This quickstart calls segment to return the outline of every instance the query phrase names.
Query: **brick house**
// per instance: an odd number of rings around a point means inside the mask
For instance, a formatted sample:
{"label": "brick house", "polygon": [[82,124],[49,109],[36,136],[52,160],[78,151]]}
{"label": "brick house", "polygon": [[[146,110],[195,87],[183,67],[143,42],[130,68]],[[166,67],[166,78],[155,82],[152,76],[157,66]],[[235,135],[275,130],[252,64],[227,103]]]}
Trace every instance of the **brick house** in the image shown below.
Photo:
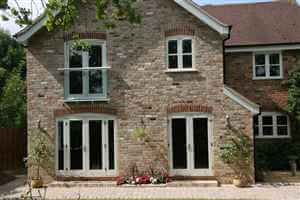
{"label": "brick house", "polygon": [[[199,6],[190,0],[146,0],[138,2],[138,9],[143,18],[142,24],[133,26],[123,21],[117,28],[107,31],[98,31],[99,22],[92,20],[95,15],[93,7],[82,8],[77,22],[68,34],[58,30],[48,32],[43,26],[48,17],[40,17],[35,23],[16,34],[16,39],[27,47],[27,69],[28,131],[33,132],[39,123],[49,134],[53,140],[54,162],[50,179],[110,179],[123,174],[133,162],[141,169],[145,168],[145,161],[153,159],[153,150],[146,148],[142,142],[134,140],[131,133],[144,122],[151,130],[153,142],[166,147],[170,175],[174,177],[214,178],[223,183],[230,182],[234,172],[220,160],[218,153],[223,144],[233,136],[228,129],[228,123],[248,136],[252,144],[259,140],[276,140],[280,142],[284,140],[291,140],[300,136],[293,135],[292,117],[283,112],[287,101],[287,89],[283,83],[288,77],[288,71],[294,67],[299,60],[300,40],[300,10],[298,6],[281,1],[277,2],[212,6]],[[89,52],[76,51],[70,48],[73,33],[92,44]],[[254,182],[255,170],[253,158],[251,175]]]}

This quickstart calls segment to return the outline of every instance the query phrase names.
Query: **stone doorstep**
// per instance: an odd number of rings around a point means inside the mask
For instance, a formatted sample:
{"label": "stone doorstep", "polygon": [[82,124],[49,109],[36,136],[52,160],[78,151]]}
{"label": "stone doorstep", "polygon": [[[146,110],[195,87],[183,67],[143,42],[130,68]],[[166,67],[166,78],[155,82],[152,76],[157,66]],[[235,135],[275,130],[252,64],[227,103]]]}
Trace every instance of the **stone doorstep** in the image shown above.
{"label": "stone doorstep", "polygon": [[216,180],[194,180],[190,181],[173,181],[167,184],[167,187],[218,187],[219,185],[218,181]]}
{"label": "stone doorstep", "polygon": [[47,185],[48,187],[55,188],[61,188],[82,187],[129,187],[127,188],[138,187],[144,188],[153,187],[218,187],[219,185],[217,181],[215,180],[194,180],[192,181],[173,181],[169,183],[165,184],[151,185],[153,184],[137,185],[132,185],[124,184],[126,185],[117,186],[115,181],[100,181],[102,182],[89,181],[83,182],[85,181],[79,182],[81,181],[67,182],[53,182]]}

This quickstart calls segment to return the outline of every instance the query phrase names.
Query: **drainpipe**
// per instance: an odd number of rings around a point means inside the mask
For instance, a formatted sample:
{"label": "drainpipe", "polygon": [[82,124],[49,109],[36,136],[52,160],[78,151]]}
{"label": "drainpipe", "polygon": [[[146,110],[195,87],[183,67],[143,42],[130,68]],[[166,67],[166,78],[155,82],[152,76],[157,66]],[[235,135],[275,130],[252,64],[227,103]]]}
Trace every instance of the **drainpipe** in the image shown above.
{"label": "drainpipe", "polygon": [[[252,120],[253,121],[252,125],[253,133],[253,141],[254,157],[254,178],[255,184],[257,179],[256,172],[256,141],[254,132],[255,124],[254,126],[254,121]],[[261,114],[261,105],[259,108],[259,113],[255,115],[253,115],[253,120],[254,118],[255,117],[259,117]]]}
{"label": "drainpipe", "polygon": [[225,54],[225,42],[231,38],[231,34],[232,26],[229,26],[229,32],[228,36],[224,39],[223,40],[223,84],[225,85],[226,81],[226,77],[225,68],[226,70],[225,64],[226,66],[225,57],[226,59]]}

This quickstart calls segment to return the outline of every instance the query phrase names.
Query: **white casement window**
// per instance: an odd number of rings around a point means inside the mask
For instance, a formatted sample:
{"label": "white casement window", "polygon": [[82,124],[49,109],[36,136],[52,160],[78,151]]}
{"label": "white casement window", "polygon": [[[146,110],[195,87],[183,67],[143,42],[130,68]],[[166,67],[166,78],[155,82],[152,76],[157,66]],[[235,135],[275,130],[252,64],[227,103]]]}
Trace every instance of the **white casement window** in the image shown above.
{"label": "white casement window", "polygon": [[256,138],[286,138],[290,137],[290,123],[288,115],[283,114],[279,113],[265,112],[258,116],[259,117],[254,117],[254,133]]}
{"label": "white casement window", "polygon": [[167,50],[166,55],[167,53],[167,62],[168,70],[166,71],[192,71],[194,68],[194,58],[193,37],[189,36],[176,36],[172,37],[168,37],[167,40]]}
{"label": "white casement window", "polygon": [[90,49],[85,51],[77,50],[72,48],[72,41],[65,43],[65,69],[64,67],[65,75],[65,100],[75,101],[86,100],[105,100],[107,97],[107,63],[106,46],[106,42],[101,40],[87,40],[90,44]]}
{"label": "white casement window", "polygon": [[257,53],[253,53],[253,78],[254,80],[265,79],[282,79],[283,77],[282,55],[281,52],[255,52]]}

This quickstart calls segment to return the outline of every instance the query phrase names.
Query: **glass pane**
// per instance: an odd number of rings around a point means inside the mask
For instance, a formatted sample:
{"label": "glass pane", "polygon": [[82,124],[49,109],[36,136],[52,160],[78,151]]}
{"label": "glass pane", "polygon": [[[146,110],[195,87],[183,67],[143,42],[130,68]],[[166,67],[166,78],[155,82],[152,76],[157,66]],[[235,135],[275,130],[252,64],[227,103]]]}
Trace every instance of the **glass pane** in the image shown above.
{"label": "glass pane", "polygon": [[93,121],[89,121],[89,143],[90,159],[90,169],[93,170],[99,169],[103,169],[102,166],[102,121],[100,120],[95,120]]}
{"label": "glass pane", "polygon": [[168,54],[176,54],[177,52],[177,40],[170,40],[168,43]]}
{"label": "glass pane", "polygon": [[192,40],[183,40],[182,43],[183,53],[192,53]]}
{"label": "glass pane", "polygon": [[102,49],[101,45],[96,45],[98,46],[91,46],[91,48],[89,52],[89,67],[102,67]]}
{"label": "glass pane", "polygon": [[183,55],[183,68],[192,68],[192,55]]}
{"label": "glass pane", "polygon": [[114,146],[115,148],[114,143],[114,122],[113,120],[109,120],[108,123],[108,139],[109,145],[108,143],[109,147],[109,169],[111,170],[115,169],[115,158],[114,154],[115,156]]}
{"label": "glass pane", "polygon": [[70,66],[68,67],[73,68],[82,68],[82,53],[83,52],[79,51],[70,50],[70,54],[69,63]]}
{"label": "glass pane", "polygon": [[270,68],[270,76],[280,76],[280,66],[278,65],[271,65]]}
{"label": "glass pane", "polygon": [[58,169],[60,170],[64,170],[64,123],[63,121],[59,121],[58,124]]}
{"label": "glass pane", "polygon": [[277,124],[280,125],[287,125],[287,116],[277,116]]}
{"label": "glass pane", "polygon": [[263,125],[273,125],[273,117],[271,116],[264,116],[263,115],[262,120]]}
{"label": "glass pane", "polygon": [[208,119],[204,118],[201,118],[197,119],[193,119],[193,126],[194,146],[194,165],[195,169],[205,169],[209,168],[209,160],[208,141]]}
{"label": "glass pane", "polygon": [[187,151],[186,147],[187,143],[186,138],[186,119],[172,119],[172,139],[173,159],[173,168],[176,169],[187,169]]}
{"label": "glass pane", "polygon": [[265,77],[266,75],[266,73],[265,66],[257,66],[255,67],[256,71],[255,69],[256,77]]}
{"label": "glass pane", "polygon": [[89,73],[89,93],[92,94],[103,94],[103,74],[102,70],[90,70]]}
{"label": "glass pane", "polygon": [[277,127],[277,132],[278,136],[287,136],[288,134],[288,127],[286,126],[282,126],[284,127]]}
{"label": "glass pane", "polygon": [[171,69],[178,68],[178,56],[169,56],[169,68]]}
{"label": "glass pane", "polygon": [[70,71],[69,74],[70,78],[69,76],[69,88],[70,86],[69,90],[71,95],[78,94],[82,94],[83,92],[83,86],[82,71]]}
{"label": "glass pane", "polygon": [[280,64],[280,55],[278,54],[270,54],[270,64],[278,64],[276,65]]}
{"label": "glass pane", "polygon": [[263,127],[263,135],[266,136],[272,136],[273,134],[273,127]]}
{"label": "glass pane", "polygon": [[71,163],[70,169],[73,170],[79,170],[83,169],[83,153],[82,128],[82,121],[70,121],[70,165]]}
{"label": "glass pane", "polygon": [[265,65],[265,55],[263,54],[257,54],[259,55],[255,55],[255,65]]}

